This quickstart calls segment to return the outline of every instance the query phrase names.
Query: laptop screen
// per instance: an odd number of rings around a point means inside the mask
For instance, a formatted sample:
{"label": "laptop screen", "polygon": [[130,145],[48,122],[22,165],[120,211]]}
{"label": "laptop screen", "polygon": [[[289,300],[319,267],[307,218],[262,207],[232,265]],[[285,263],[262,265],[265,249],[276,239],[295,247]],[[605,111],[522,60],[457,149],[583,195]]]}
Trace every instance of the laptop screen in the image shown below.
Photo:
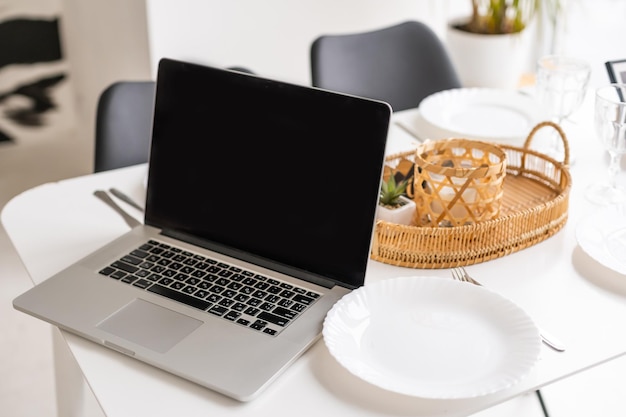
{"label": "laptop screen", "polygon": [[162,58],[158,71],[146,209],[146,224],[180,235],[191,237],[194,243],[286,272],[323,277],[349,287],[363,285],[373,227],[391,107],[384,103],[266,79],[256,76]]}

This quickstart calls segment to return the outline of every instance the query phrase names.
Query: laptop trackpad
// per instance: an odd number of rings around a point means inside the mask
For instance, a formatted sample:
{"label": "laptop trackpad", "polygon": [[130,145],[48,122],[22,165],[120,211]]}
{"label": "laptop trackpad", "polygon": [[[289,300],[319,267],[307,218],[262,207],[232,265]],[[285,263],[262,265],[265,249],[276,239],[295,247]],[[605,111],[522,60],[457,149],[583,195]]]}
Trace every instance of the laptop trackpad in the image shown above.
{"label": "laptop trackpad", "polygon": [[165,353],[171,348],[201,325],[202,321],[196,319],[140,299],[136,299],[100,323],[97,327],[105,331],[160,353]]}

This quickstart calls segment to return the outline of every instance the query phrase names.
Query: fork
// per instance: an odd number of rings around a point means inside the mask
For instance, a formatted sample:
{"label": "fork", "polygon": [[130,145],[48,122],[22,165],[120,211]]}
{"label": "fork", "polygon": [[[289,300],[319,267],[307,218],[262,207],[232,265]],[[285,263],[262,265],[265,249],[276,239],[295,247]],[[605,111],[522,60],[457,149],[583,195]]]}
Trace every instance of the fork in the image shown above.
{"label": "fork", "polygon": [[[463,267],[456,267],[451,270],[452,275],[453,279],[464,282],[470,283],[475,285],[482,286],[482,284],[477,281],[468,274]],[[542,342],[548,346],[556,351],[561,352],[565,351],[564,345],[552,336],[546,336],[546,332],[540,328],[539,329]]]}

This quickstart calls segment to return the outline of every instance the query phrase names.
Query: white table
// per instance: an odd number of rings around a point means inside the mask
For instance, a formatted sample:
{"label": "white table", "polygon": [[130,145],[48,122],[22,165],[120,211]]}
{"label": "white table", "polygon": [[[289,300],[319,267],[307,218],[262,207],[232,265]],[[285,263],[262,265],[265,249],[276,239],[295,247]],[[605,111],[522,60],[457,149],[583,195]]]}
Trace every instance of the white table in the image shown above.
{"label": "white table", "polygon": [[[60,413],[65,416],[85,415],[91,412],[112,417],[145,415],[156,416],[316,416],[322,415],[347,416],[413,415],[418,416],[465,416],[585,370],[626,353],[626,277],[602,266],[589,257],[577,246],[574,229],[579,220],[597,208],[583,198],[584,187],[605,175],[606,159],[591,130],[591,109],[584,108],[576,125],[565,126],[578,161],[571,169],[574,184],[571,192],[569,221],[563,230],[553,237],[535,246],[496,260],[468,267],[468,271],[489,287],[518,303],[545,329],[566,343],[567,351],[559,354],[542,345],[540,359],[533,371],[516,386],[496,394],[468,400],[440,401],[411,398],[387,392],[366,383],[348,373],[329,353],[322,341],[318,342],[254,402],[240,403],[63,331],[53,329]],[[96,189],[120,188],[138,200],[144,197],[145,166],[137,166],[43,185],[27,191],[11,200],[2,211],[2,222],[34,283],[39,283],[69,264],[127,231],[128,227],[118,215],[91,194]],[[401,268],[370,261],[367,282],[399,276],[428,275],[450,277],[450,270],[420,270]],[[403,149],[411,141],[404,132],[392,125],[389,154]],[[394,116],[410,123],[416,115],[415,111],[406,111]]]}

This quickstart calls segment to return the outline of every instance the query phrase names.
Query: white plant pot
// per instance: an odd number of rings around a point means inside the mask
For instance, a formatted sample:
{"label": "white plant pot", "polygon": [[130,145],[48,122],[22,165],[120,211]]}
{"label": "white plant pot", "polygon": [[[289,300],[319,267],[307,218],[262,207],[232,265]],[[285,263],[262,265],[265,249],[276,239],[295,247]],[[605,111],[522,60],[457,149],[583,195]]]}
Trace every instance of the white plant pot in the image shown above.
{"label": "white plant pot", "polygon": [[521,79],[524,74],[532,71],[533,65],[535,31],[529,26],[521,32],[513,34],[503,34],[487,35],[470,33],[455,28],[454,26],[463,20],[454,20],[447,25],[446,42],[451,59],[457,71],[461,82],[464,87],[502,88],[511,89],[518,87]]}
{"label": "white plant pot", "polygon": [[401,196],[400,199],[404,201],[405,205],[392,209],[379,205],[377,213],[377,218],[390,223],[408,225],[412,224],[412,222],[416,208],[415,202],[408,198]]}

